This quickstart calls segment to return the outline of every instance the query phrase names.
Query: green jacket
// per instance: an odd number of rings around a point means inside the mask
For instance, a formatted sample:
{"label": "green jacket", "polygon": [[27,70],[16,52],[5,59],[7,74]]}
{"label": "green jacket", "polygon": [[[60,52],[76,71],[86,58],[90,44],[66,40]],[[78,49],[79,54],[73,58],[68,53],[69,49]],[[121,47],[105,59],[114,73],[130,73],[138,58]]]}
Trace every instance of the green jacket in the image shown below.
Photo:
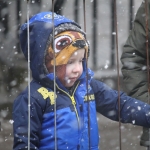
{"label": "green jacket", "polygon": [[[141,6],[140,7],[137,12],[136,17],[134,21],[134,25],[132,30],[124,46],[123,51],[121,58],[122,65],[122,70],[124,85],[124,91],[126,91],[128,95],[132,96],[145,102],[148,102],[148,81],[147,64],[147,60],[146,41],[146,27],[145,3],[142,2]],[[149,36],[148,34],[149,40],[149,57],[150,55],[150,0],[148,0],[148,14],[149,18],[148,23],[148,28]],[[150,61],[150,56],[149,59]]]}

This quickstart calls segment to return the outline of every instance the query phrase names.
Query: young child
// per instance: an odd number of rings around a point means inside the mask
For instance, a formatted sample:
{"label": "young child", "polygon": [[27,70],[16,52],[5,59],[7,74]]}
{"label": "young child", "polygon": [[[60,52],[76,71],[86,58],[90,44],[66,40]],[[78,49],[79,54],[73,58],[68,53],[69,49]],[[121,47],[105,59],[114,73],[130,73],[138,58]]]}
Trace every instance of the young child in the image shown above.
{"label": "young child", "polygon": [[[96,112],[98,112],[114,121],[119,121],[118,102],[118,92],[109,88],[107,85],[93,78],[94,73],[86,65],[89,53],[89,45],[86,39],[86,35],[77,23],[62,16],[55,14],[54,17],[54,23],[53,21],[51,12],[42,12],[32,17],[29,23],[30,33],[30,61],[33,79],[30,84],[31,102],[30,109],[31,107],[30,128],[30,150],[55,150],[55,138],[57,139],[57,149],[60,150],[99,150],[99,133]],[[14,128],[14,143],[13,150],[23,149],[27,149],[28,143],[28,88],[18,96],[14,102],[13,110]],[[120,91],[120,110],[121,122],[126,123],[130,123],[141,126],[150,127],[150,106],[147,104],[136,99],[132,98]],[[24,24],[21,28],[20,36],[21,48],[26,58],[28,57],[27,42],[27,24]],[[56,128],[54,124],[55,120],[54,105],[54,94],[56,94]],[[56,67],[56,75],[54,72],[54,63]],[[54,93],[54,85],[56,88],[56,93]],[[54,42],[52,33],[53,34],[54,32]],[[53,32],[53,24],[55,28]],[[55,55],[55,61],[53,58]],[[57,133],[56,137],[55,137],[55,133]]]}

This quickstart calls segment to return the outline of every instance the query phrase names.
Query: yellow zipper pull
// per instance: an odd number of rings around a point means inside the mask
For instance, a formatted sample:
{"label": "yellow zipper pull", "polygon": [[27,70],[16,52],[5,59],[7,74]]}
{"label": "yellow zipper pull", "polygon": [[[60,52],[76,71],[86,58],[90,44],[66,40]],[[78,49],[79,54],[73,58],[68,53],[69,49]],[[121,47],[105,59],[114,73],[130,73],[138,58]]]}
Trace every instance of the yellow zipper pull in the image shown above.
{"label": "yellow zipper pull", "polygon": [[79,127],[80,126],[79,123],[79,118],[78,113],[76,107],[76,102],[73,96],[70,97],[75,110],[78,122]]}
{"label": "yellow zipper pull", "polygon": [[76,104],[75,100],[73,96],[71,96],[72,104],[75,105],[76,105]]}

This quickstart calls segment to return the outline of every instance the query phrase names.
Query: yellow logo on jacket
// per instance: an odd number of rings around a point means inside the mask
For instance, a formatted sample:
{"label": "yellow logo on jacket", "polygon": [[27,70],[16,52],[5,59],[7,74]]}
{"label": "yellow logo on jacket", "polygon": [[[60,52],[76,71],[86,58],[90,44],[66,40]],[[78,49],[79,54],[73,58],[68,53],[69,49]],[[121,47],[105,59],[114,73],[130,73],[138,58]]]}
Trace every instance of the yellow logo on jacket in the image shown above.
{"label": "yellow logo on jacket", "polygon": [[84,98],[84,101],[91,101],[95,100],[95,98],[94,94],[89,95],[87,97],[87,94]]}
{"label": "yellow logo on jacket", "polygon": [[54,92],[49,92],[46,88],[42,87],[37,90],[43,97],[45,99],[49,97],[50,99],[50,104],[53,105],[55,104],[55,99],[57,96],[56,94],[54,98]]}

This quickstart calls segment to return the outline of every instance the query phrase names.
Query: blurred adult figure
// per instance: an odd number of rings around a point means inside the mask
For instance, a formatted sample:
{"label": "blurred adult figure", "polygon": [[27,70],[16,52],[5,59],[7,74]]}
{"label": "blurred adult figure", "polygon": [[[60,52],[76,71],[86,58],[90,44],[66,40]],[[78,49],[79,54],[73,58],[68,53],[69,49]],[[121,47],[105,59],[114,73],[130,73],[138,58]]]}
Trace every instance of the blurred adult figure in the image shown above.
{"label": "blurred adult figure", "polygon": [[[148,91],[150,91],[150,89],[148,89],[148,75],[149,67],[147,70],[147,60],[146,41],[146,11],[145,2],[147,1],[143,1],[137,12],[134,22],[133,27],[127,40],[123,48],[123,52],[121,58],[122,65],[122,70],[124,85],[125,89],[123,90],[127,92],[128,96],[129,95],[143,101],[148,103],[149,96],[148,95]],[[143,128],[143,132],[140,141],[140,145],[144,146],[149,147],[150,145],[149,137],[150,133],[148,128]],[[150,40],[150,0],[148,0],[148,28],[149,34],[148,36]],[[148,49],[150,55],[150,47]],[[150,42],[149,45],[150,46]]]}

